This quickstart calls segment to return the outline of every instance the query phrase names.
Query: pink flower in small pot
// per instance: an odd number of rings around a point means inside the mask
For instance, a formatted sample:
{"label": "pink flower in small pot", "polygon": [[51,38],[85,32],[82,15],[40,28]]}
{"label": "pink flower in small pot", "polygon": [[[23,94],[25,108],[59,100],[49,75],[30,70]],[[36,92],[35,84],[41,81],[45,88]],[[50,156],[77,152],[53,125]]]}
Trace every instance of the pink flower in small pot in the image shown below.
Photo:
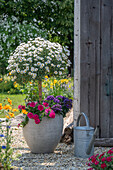
{"label": "pink flower in small pot", "polygon": [[39,117],[36,113],[34,116],[33,114],[33,119],[35,120],[39,119]]}
{"label": "pink flower in small pot", "polygon": [[40,123],[40,119],[35,119],[35,124],[39,124]]}
{"label": "pink flower in small pot", "polygon": [[44,102],[43,101],[43,105],[46,107],[50,106],[49,105],[48,103]]}
{"label": "pink flower in small pot", "polygon": [[106,153],[111,154],[113,153],[113,150],[111,149]]}
{"label": "pink flower in small pot", "polygon": [[106,160],[107,162],[111,162],[112,161],[111,156],[107,157]]}
{"label": "pink flower in small pot", "polygon": [[101,160],[102,162],[106,161],[106,158],[104,156]]}
{"label": "pink flower in small pot", "polygon": [[34,113],[30,112],[26,115],[31,119],[32,119],[34,115],[32,114]]}
{"label": "pink flower in small pot", "polygon": [[39,111],[41,111],[45,108],[41,105],[39,105],[38,108]]}
{"label": "pink flower in small pot", "polygon": [[52,109],[49,115],[50,118],[55,118],[55,113]]}
{"label": "pink flower in small pot", "polygon": [[35,105],[35,102],[31,102],[30,105],[30,107],[35,107],[36,103]]}
{"label": "pink flower in small pot", "polygon": [[103,169],[108,166],[104,163],[102,165],[101,163],[101,168]]}
{"label": "pink flower in small pot", "polygon": [[100,162],[96,160],[95,163],[95,165],[98,165],[99,163]]}

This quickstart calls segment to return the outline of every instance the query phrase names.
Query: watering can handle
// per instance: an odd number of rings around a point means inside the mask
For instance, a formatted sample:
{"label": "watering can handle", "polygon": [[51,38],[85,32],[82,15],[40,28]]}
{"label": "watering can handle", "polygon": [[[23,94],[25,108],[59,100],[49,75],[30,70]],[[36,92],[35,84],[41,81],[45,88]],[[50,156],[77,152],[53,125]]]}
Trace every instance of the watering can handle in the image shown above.
{"label": "watering can handle", "polygon": [[89,122],[88,118],[85,113],[81,112],[78,117],[77,120],[77,126],[79,126],[79,121],[80,123],[81,116],[84,116],[86,123],[87,127],[89,127]]}

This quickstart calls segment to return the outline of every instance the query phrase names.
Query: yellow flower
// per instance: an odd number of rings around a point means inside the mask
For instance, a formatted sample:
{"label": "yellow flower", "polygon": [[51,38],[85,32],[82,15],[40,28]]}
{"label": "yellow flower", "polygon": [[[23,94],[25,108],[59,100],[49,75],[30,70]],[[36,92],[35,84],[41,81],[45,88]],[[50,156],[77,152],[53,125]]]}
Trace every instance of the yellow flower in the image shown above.
{"label": "yellow flower", "polygon": [[12,109],[13,112],[18,112],[18,109]]}
{"label": "yellow flower", "polygon": [[0,110],[2,110],[2,103],[0,103]]}
{"label": "yellow flower", "polygon": [[16,80],[14,83],[15,86],[16,82]]}
{"label": "yellow flower", "polygon": [[14,113],[10,112],[8,114],[12,117],[14,117]]}
{"label": "yellow flower", "polygon": [[54,84],[58,82],[57,81],[55,78],[54,83]]}
{"label": "yellow flower", "polygon": [[16,88],[17,86],[17,84],[13,86]]}
{"label": "yellow flower", "polygon": [[49,84],[52,86],[53,86],[53,83]]}
{"label": "yellow flower", "polygon": [[4,116],[8,119],[10,119],[10,117],[6,115]]}
{"label": "yellow flower", "polygon": [[9,102],[11,106],[12,104],[12,99],[11,101],[8,97],[8,104]]}
{"label": "yellow flower", "polygon": [[51,89],[53,89],[53,86],[50,86]]}
{"label": "yellow flower", "polygon": [[9,75],[11,75],[11,72],[9,72]]}
{"label": "yellow flower", "polygon": [[48,76],[46,76],[44,77],[48,79]]}
{"label": "yellow flower", "polygon": [[4,82],[7,83],[7,81]]}
{"label": "yellow flower", "polygon": [[11,110],[13,108],[9,105],[6,105],[2,108],[6,110]]}
{"label": "yellow flower", "polygon": [[4,79],[0,78],[0,82],[1,81]]}
{"label": "yellow flower", "polygon": [[25,110],[23,109],[22,109],[22,113],[25,114],[29,113]]}

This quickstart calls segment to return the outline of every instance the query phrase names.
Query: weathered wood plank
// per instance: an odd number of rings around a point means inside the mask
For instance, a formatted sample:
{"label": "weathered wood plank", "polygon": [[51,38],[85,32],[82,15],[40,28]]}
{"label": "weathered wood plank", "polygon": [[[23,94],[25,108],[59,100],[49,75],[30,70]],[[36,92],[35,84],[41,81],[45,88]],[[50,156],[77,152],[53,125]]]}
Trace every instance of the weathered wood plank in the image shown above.
{"label": "weathered wood plank", "polygon": [[113,138],[97,138],[96,140],[95,138],[94,146],[97,147],[105,147],[108,146],[106,147],[110,146],[108,147],[113,147]]}
{"label": "weathered wood plank", "polygon": [[[83,2],[82,0],[81,13],[81,51],[82,49],[81,58],[81,111],[82,111],[87,114],[88,118],[89,116],[91,126],[97,127],[96,126],[96,125],[100,124],[96,120],[96,113],[94,112],[98,111],[97,114],[98,116],[99,114],[99,109],[96,110],[96,106],[99,106],[99,97],[95,96],[100,94],[97,94],[97,88],[99,85],[97,86],[95,73],[99,71],[97,70],[96,72],[97,67],[97,60],[100,60],[99,56],[100,54],[100,44],[99,46],[100,40],[100,16],[99,18],[100,12],[99,6],[100,4],[100,0],[94,0],[96,1],[90,0],[91,1],[84,0]],[[101,64],[98,64],[98,68],[100,65]],[[95,99],[98,98],[98,100]]]}
{"label": "weathered wood plank", "polygon": [[111,65],[110,58],[111,58],[110,53],[110,46],[111,41],[110,32],[110,27],[111,13],[111,2],[106,0],[102,0],[101,3],[101,36],[102,40],[101,53],[101,93],[100,110],[100,120],[101,134],[101,138],[107,138],[109,137],[109,133],[110,129],[109,130],[110,116],[110,83],[109,85],[110,77],[110,69]]}

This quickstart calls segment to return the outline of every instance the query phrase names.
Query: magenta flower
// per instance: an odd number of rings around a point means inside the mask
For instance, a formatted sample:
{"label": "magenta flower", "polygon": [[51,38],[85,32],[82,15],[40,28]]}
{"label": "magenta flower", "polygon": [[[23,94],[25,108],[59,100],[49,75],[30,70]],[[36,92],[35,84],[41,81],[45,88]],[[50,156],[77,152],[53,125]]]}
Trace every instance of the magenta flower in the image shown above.
{"label": "magenta flower", "polygon": [[27,103],[27,106],[31,105],[29,104],[31,103]]}
{"label": "magenta flower", "polygon": [[25,106],[20,105],[19,104],[18,109],[22,109],[20,110],[25,109]]}
{"label": "magenta flower", "polygon": [[32,119],[34,115],[32,115],[34,114],[30,112],[26,115],[31,119]]}
{"label": "magenta flower", "polygon": [[35,124],[39,124],[40,123],[40,119],[35,119]]}
{"label": "magenta flower", "polygon": [[55,113],[52,109],[49,115],[50,118],[55,118]]}
{"label": "magenta flower", "polygon": [[35,105],[35,102],[31,102],[30,105],[30,107],[35,107],[36,103]]}
{"label": "magenta flower", "polygon": [[96,160],[95,163],[95,165],[98,165],[99,163],[100,162]]}
{"label": "magenta flower", "polygon": [[45,108],[41,105],[39,105],[38,108],[39,111],[41,111]]}
{"label": "magenta flower", "polygon": [[48,103],[44,102],[43,101],[43,105],[46,107],[50,106],[49,105]]}
{"label": "magenta flower", "polygon": [[33,114],[33,119],[36,120],[40,119],[39,118],[39,117],[36,113],[34,116]]}
{"label": "magenta flower", "polygon": [[48,114],[50,110],[50,106],[49,108],[45,109],[45,112]]}

